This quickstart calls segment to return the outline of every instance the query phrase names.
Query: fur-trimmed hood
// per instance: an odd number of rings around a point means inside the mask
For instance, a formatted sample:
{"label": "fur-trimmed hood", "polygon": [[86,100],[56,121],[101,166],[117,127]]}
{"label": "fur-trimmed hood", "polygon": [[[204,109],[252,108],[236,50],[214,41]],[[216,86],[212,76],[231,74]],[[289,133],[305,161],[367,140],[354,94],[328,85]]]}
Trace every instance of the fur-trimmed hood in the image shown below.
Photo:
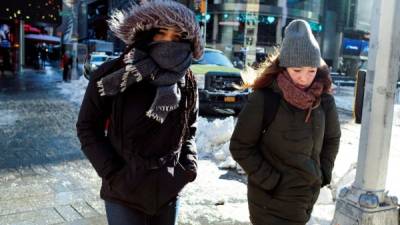
{"label": "fur-trimmed hood", "polygon": [[200,33],[200,29],[193,12],[185,6],[177,2],[168,0],[155,0],[146,2],[140,5],[133,5],[128,9],[115,11],[108,22],[111,29],[116,36],[129,45],[134,44],[137,38],[136,36],[142,32],[157,28],[173,27],[181,34],[182,38],[191,42],[193,50],[193,57],[198,60],[202,57],[204,46]]}

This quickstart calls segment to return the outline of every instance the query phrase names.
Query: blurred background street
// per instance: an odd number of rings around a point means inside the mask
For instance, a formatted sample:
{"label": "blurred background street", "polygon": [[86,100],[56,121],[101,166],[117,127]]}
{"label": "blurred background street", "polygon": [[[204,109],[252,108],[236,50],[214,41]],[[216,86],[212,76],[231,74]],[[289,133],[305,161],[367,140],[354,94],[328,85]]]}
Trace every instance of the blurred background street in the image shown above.
{"label": "blurred background street", "polygon": [[[92,71],[106,61],[119,57],[125,47],[124,43],[116,38],[108,28],[107,21],[113,10],[126,9],[129,5],[141,1],[117,0],[3,0],[0,4],[0,225],[90,224],[97,225],[106,224],[104,204],[99,197],[100,179],[80,149],[75,126],[82,98]],[[307,225],[330,225],[335,209],[335,204],[341,188],[352,184],[355,174],[360,136],[363,96],[356,97],[357,90],[364,94],[364,85],[359,78],[365,77],[367,71],[373,0],[257,0],[253,1],[231,0],[180,0],[193,11],[200,26],[206,46],[204,57],[192,64],[191,68],[198,82],[201,114],[196,141],[199,153],[199,177],[183,191],[179,219],[179,225],[249,225],[246,190],[246,177],[230,155],[229,142],[238,114],[244,105],[251,90],[237,90],[234,85],[243,83],[240,73],[247,67],[258,68],[268,55],[273,53],[282,41],[284,28],[294,19],[303,19],[308,21],[321,47],[322,56],[330,68],[334,85],[333,89],[342,127],[342,137],[340,151],[336,162],[331,185],[322,189],[311,219]],[[399,88],[396,93],[392,138],[387,187],[391,195],[400,197],[400,186],[396,167],[400,162],[400,150],[395,148],[400,144],[400,125]]]}

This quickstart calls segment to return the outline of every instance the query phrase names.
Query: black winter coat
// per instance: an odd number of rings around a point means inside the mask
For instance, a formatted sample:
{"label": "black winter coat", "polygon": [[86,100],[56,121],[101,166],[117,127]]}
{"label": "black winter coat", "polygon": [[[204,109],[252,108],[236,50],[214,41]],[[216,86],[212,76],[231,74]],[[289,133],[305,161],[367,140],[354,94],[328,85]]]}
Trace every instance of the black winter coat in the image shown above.
{"label": "black winter coat", "polygon": [[[163,124],[149,118],[145,114],[150,107],[156,92],[156,87],[146,82],[142,82],[132,85],[122,93],[112,97],[105,97],[99,95],[96,83],[100,78],[119,68],[122,63],[121,59],[115,59],[104,64],[92,73],[80,111],[78,121],[76,125],[78,136],[82,145],[82,149],[102,180],[100,195],[105,200],[119,203],[129,207],[137,209],[150,215],[156,214],[158,209],[175,199],[184,186],[195,178],[197,166],[196,162],[197,156],[195,141],[196,124],[198,112],[198,100],[185,121],[188,128],[184,139],[181,140],[183,128],[181,124],[183,112],[187,106],[185,94],[182,90],[182,98],[179,108],[169,113]],[[175,156],[165,165],[160,168],[153,169],[148,165],[167,155]],[[108,118],[110,122],[106,133],[104,128]],[[184,84],[180,84],[181,90]]]}

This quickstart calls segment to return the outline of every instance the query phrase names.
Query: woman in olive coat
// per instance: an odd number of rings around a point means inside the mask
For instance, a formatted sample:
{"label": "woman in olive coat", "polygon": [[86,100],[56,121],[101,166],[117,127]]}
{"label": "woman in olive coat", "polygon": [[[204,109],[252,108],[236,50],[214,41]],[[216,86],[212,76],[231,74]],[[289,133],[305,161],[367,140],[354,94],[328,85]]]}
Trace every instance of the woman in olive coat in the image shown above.
{"label": "woman in olive coat", "polygon": [[[307,22],[303,20],[293,20],[285,30],[285,36],[279,53],[273,57],[262,67],[260,75],[251,83],[247,85],[255,91],[249,96],[249,101],[240,114],[230,144],[230,150],[234,158],[244,170],[248,176],[248,198],[251,222],[256,225],[305,225],[309,219],[321,187],[330,183],[333,166],[338,151],[341,133],[335,102],[331,92],[331,81],[328,69],[321,58],[320,49]],[[275,109],[265,100],[267,93],[273,93],[279,99]],[[272,122],[266,127],[262,126],[268,110],[274,110]]]}

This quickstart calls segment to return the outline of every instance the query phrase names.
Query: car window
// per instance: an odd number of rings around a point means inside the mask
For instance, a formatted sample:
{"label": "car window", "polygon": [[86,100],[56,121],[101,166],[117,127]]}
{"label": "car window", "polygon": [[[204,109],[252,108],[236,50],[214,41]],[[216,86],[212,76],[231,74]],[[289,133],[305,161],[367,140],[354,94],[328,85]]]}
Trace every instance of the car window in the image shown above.
{"label": "car window", "polygon": [[197,61],[193,61],[193,64],[213,65],[216,65],[228,67],[234,67],[233,65],[227,57],[221,53],[220,52],[206,51],[204,54],[202,59]]}
{"label": "car window", "polygon": [[112,60],[118,58],[118,56],[111,56],[107,57],[107,60]]}
{"label": "car window", "polygon": [[108,56],[94,56],[96,57],[92,56],[91,61],[94,62],[102,62],[106,61],[107,57]]}

